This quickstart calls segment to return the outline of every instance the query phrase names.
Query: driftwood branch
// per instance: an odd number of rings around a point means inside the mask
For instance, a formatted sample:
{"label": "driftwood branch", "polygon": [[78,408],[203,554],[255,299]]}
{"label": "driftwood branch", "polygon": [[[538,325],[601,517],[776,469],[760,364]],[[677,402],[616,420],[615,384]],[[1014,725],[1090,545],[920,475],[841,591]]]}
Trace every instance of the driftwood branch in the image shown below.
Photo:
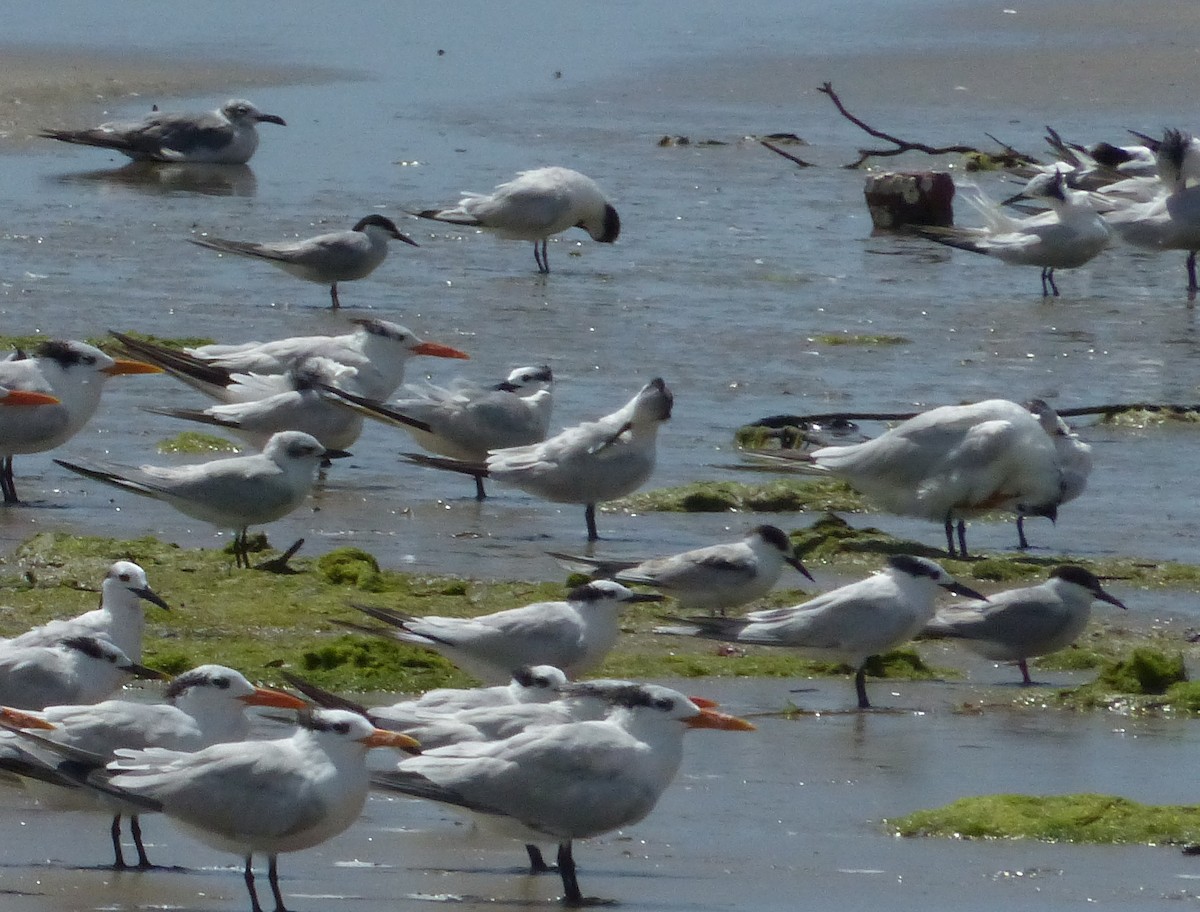
{"label": "driftwood branch", "polygon": [[1037,163],[1034,159],[1021,153],[1004,143],[999,143],[1005,148],[1001,156],[996,156],[969,145],[956,145],[937,147],[924,143],[902,139],[872,127],[848,111],[830,82],[825,82],[818,88],[819,92],[828,96],[839,112],[848,120],[873,137],[893,144],[896,148],[882,149],[858,149],[859,159],[853,163],[843,166],[848,169],[856,169],[862,166],[868,158],[897,156],[906,152],[915,151],[933,155],[956,154],[976,154],[995,158],[1000,157],[1021,163]]}
{"label": "driftwood branch", "polygon": [[801,167],[812,167],[812,164],[786,151],[769,141],[761,138],[759,141],[761,145]]}

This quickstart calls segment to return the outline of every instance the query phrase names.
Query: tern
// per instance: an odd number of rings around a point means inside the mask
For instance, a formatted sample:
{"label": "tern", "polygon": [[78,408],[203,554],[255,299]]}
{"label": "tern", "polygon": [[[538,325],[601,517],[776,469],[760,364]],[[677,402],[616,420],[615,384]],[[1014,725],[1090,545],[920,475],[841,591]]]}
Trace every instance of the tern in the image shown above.
{"label": "tern", "polygon": [[865,670],[868,660],[912,640],[935,615],[935,598],[941,589],[984,601],[986,597],[958,582],[934,561],[906,555],[891,556],[885,568],[865,579],[831,591],[797,606],[753,612],[742,618],[698,617],[670,618],[679,624],[655,628],[655,633],[691,636],[734,643],[788,647],[814,660],[843,662],[855,669],[855,686],[860,710],[871,706],[865,687]]}
{"label": "tern", "polygon": [[538,444],[492,450],[485,461],[471,462],[414,454],[404,454],[411,462],[479,477],[490,477],[552,502],[584,504],[588,540],[599,539],[595,518],[596,504],[630,494],[648,480],[655,466],[657,434],[660,424],[670,418],[674,397],[661,378],[655,378],[622,408],[598,420],[571,427]]}
{"label": "tern", "polygon": [[304,368],[305,363],[328,361],[355,370],[354,379],[362,396],[380,400],[387,398],[402,384],[407,361],[415,355],[468,360],[467,353],[440,343],[422,340],[405,327],[380,319],[355,319],[356,330],[345,335],[292,337],[268,342],[250,342],[233,345],[206,345],[181,351],[116,332],[111,333],[128,349],[213,399],[226,403],[257,400],[286,390],[286,381],[278,380],[274,386],[260,379],[252,382],[246,378],[282,375]]}
{"label": "tern", "polygon": [[[92,704],[51,706],[34,714],[0,707],[0,725],[48,732],[51,740],[110,758],[118,748],[137,749],[156,747],[179,751],[195,751],[216,743],[245,740],[251,725],[244,711],[250,705],[295,710],[308,709],[308,703],[286,693],[252,685],[242,674],[222,665],[202,665],[172,679],[164,694],[167,703],[149,703],[115,700]],[[138,815],[141,809],[82,788],[61,773],[47,788],[39,785],[48,778],[46,765],[40,764],[23,771],[33,778],[27,785],[43,805],[66,810],[104,810],[112,815],[111,833],[116,869],[127,867],[120,841],[122,815],[130,814],[130,830],[138,856],[138,868],[151,868],[143,843]]]}
{"label": "tern", "polygon": [[1073,564],[1055,567],[1046,583],[1008,590],[988,596],[986,604],[943,610],[924,627],[922,638],[947,638],[959,641],[969,649],[988,659],[1016,663],[1022,674],[1022,685],[1033,685],[1026,660],[1066,648],[1078,638],[1089,621],[1092,602],[1099,599],[1124,609],[1126,605],[1103,589],[1098,578],[1088,570]]}
{"label": "tern", "polygon": [[135,662],[108,639],[96,636],[70,635],[51,645],[17,645],[10,642],[0,643],[0,704],[24,710],[41,710],[48,706],[99,702],[107,698],[134,677],[157,678],[160,674]]}
{"label": "tern", "polygon": [[[475,388],[463,386],[447,388],[431,385],[406,387],[407,396],[386,405],[337,387],[325,387],[326,392],[366,417],[404,429],[410,433],[416,443],[432,453],[467,462],[484,462],[492,450],[535,444],[544,440],[548,432],[553,401],[551,389],[553,378],[551,367],[543,365],[517,368],[510,372],[505,380],[490,387]],[[475,477],[477,500],[486,498],[482,477]]]}
{"label": "tern", "polygon": [[502,238],[534,242],[535,261],[540,274],[549,274],[547,239],[573,227],[583,228],[596,242],[615,243],[620,233],[620,218],[595,181],[576,171],[560,167],[546,167],[522,172],[513,179],[497,186],[492,194],[465,193],[456,206],[413,213],[419,217],[457,225],[477,227],[491,231]]}
{"label": "tern", "polygon": [[767,594],[778,580],[784,565],[790,565],[810,580],[812,576],[802,563],[786,533],[773,525],[759,525],[740,541],[699,548],[671,556],[639,561],[598,558],[554,552],[546,552],[571,569],[580,569],[600,577],[610,577],[622,583],[652,586],[677,599],[681,608],[725,614],[727,610],[756,600]]}
{"label": "tern", "polygon": [[23,633],[7,641],[12,646],[49,646],[71,636],[100,637],[110,641],[133,661],[141,661],[145,623],[143,602],[148,602],[168,611],[171,607],[150,587],[145,571],[136,563],[122,560],[111,564],[102,583],[99,607],[70,619],[53,620]]}
{"label": "tern", "polygon": [[43,130],[40,137],[115,150],[136,161],[230,164],[244,164],[252,157],[258,146],[259,138],[256,127],[258,123],[271,123],[286,126],[282,117],[261,112],[252,102],[233,98],[214,111],[201,114],[153,112],[139,121],[110,122],[85,130]]}
{"label": "tern", "polygon": [[1054,277],[1054,270],[1080,267],[1093,259],[1110,243],[1111,231],[1092,205],[1086,192],[1068,189],[1062,169],[1033,177],[1022,193],[1012,198],[1044,200],[1051,206],[1052,216],[1048,219],[1038,214],[1024,219],[1009,216],[977,190],[975,197],[965,197],[984,217],[986,228],[950,228],[924,227],[917,230],[923,237],[951,247],[991,256],[1011,265],[1029,265],[1041,267],[1042,296],[1060,296]]}
{"label": "tern", "polygon": [[682,757],[682,735],[691,728],[750,732],[755,727],[747,721],[699,706],[677,691],[654,685],[629,685],[606,694],[614,709],[604,720],[570,722],[531,729],[501,741],[447,746],[401,762],[394,771],[371,774],[372,787],[422,798],[471,811],[482,827],[528,844],[552,840],[558,844],[558,865],[567,905],[583,905],[573,854],[573,842],[637,823],[650,813],[677,773]]}
{"label": "tern", "polygon": [[186,515],[234,531],[233,548],[237,566],[249,567],[247,535],[249,526],[272,522],[290,514],[304,502],[312,488],[322,460],[350,456],[344,451],[326,449],[311,435],[298,431],[284,431],[272,435],[261,454],[231,457],[194,465],[171,467],[145,465],[138,468],[92,463],[87,464],[56,460],[58,464],[73,472],[136,494],[165,502]]}
{"label": "tern", "polygon": [[[1046,404],[1035,400],[1036,416],[1026,407],[1007,400],[988,400],[970,405],[936,407],[898,425],[878,437],[862,443],[819,448],[809,453],[758,454],[754,457],[788,465],[798,471],[841,478],[885,511],[904,516],[914,516],[944,523],[949,555],[966,557],[965,517],[999,510],[1054,519],[1069,487],[1073,495],[1079,493],[1090,469],[1090,448],[1071,436],[1051,436],[1044,424],[1052,413],[1055,428],[1059,419]],[[1070,484],[1064,487],[1064,460],[1072,461]],[[953,537],[957,524],[958,548]]]}
{"label": "tern", "polygon": [[20,409],[0,408],[0,487],[6,504],[18,504],[13,474],[13,456],[42,452],[56,448],[80,431],[96,411],[105,380],[112,376],[161,372],[159,368],[139,361],[115,360],[96,348],[83,342],[54,340],[43,343],[34,349],[32,357],[0,361],[0,385],[10,390],[48,395],[59,400],[57,404],[34,405]]}
{"label": "tern", "polygon": [[370,275],[386,259],[389,240],[396,239],[413,246],[419,246],[414,240],[402,233],[390,219],[373,213],[361,219],[349,230],[328,233],[305,239],[266,243],[250,242],[207,237],[188,238],[193,243],[219,252],[263,260],[303,280],[329,286],[333,310],[339,308],[338,283],[361,279]]}
{"label": "tern", "polygon": [[510,680],[513,670],[523,666],[546,664],[557,667],[573,678],[598,666],[617,642],[621,607],[630,604],[663,600],[662,594],[636,593],[611,580],[598,580],[571,590],[564,601],[541,602],[471,618],[429,616],[416,617],[387,609],[364,606],[354,606],[390,627],[368,628],[364,631],[437,651],[461,669],[487,683],[498,684]]}

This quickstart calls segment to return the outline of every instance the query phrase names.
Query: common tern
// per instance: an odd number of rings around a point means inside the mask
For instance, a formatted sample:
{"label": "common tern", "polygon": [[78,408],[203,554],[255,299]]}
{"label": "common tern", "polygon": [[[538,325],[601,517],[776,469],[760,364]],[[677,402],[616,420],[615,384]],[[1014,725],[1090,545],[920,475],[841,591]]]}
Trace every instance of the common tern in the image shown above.
{"label": "common tern", "polygon": [[652,810],[677,773],[682,757],[682,736],[688,729],[754,730],[750,722],[698,706],[678,691],[655,685],[630,685],[605,694],[614,709],[605,719],[564,723],[531,729],[500,741],[442,747],[402,761],[394,771],[371,774],[372,787],[422,798],[470,811],[484,829],[530,844],[552,840],[558,844],[558,866],[567,905],[583,905],[573,854],[573,842],[637,823]]}
{"label": "common tern", "polygon": [[13,456],[47,451],[60,446],[80,431],[96,411],[105,380],[112,376],[161,372],[159,368],[138,361],[115,360],[93,346],[77,341],[56,341],[41,343],[33,352],[32,357],[0,361],[0,385],[10,390],[43,394],[58,399],[58,404],[33,405],[25,408],[0,408],[0,487],[6,504],[18,503],[13,474]]}
{"label": "common tern", "polygon": [[300,336],[265,342],[250,342],[232,345],[216,344],[181,350],[146,341],[118,332],[112,333],[126,349],[164,370],[208,396],[221,402],[253,401],[285,390],[282,379],[276,386],[247,381],[248,376],[284,375],[302,368],[307,363],[323,359],[355,370],[354,378],[362,395],[380,401],[390,396],[403,381],[406,363],[414,355],[468,360],[466,353],[444,344],[423,340],[399,324],[377,319],[357,319],[350,321],[357,326],[353,332],[336,336]]}
{"label": "common tern", "polygon": [[1022,674],[1022,684],[1032,685],[1026,660],[1065,649],[1081,635],[1089,621],[1092,602],[1099,599],[1124,609],[1124,603],[1104,590],[1098,578],[1088,570],[1074,565],[1063,565],[1055,568],[1046,582],[1039,585],[1010,589],[988,596],[987,603],[941,610],[924,628],[922,638],[947,638],[959,641],[970,650],[990,660],[1016,663]]}
{"label": "common tern", "polygon": [[332,308],[339,308],[338,283],[361,279],[370,275],[386,259],[389,240],[396,239],[413,246],[419,246],[415,241],[402,233],[390,219],[373,213],[361,219],[349,230],[328,233],[300,240],[260,243],[208,237],[188,238],[192,243],[224,253],[262,260],[304,280],[329,286]]}
{"label": "common tern", "polygon": [[[10,708],[0,708],[0,725],[46,732],[50,740],[104,756],[111,756],[118,748],[139,749],[155,747],[178,751],[195,751],[216,743],[245,740],[251,726],[244,710],[252,705],[295,710],[308,709],[308,703],[286,693],[252,685],[242,674],[223,665],[202,665],[173,678],[164,693],[165,704],[114,700],[93,704],[50,706],[39,712],[20,712]],[[44,763],[23,771],[29,776],[28,787],[42,805],[61,810],[101,810],[113,815],[110,829],[116,868],[126,867],[120,840],[122,816],[128,814],[140,869],[151,867],[143,844],[137,806],[128,806],[116,799],[84,789],[60,773],[56,780],[44,775],[46,767]]]}
{"label": "common tern", "polygon": [[48,706],[100,702],[135,677],[162,677],[158,673],[136,663],[108,639],[98,636],[72,635],[64,638],[51,645],[16,645],[11,642],[0,643],[0,704],[24,710],[41,710]]}
{"label": "common tern", "polygon": [[571,427],[540,443],[490,451],[486,461],[472,462],[415,454],[405,454],[410,461],[479,478],[490,477],[552,502],[584,504],[588,540],[598,540],[595,512],[598,503],[630,494],[648,480],[655,466],[657,434],[660,424],[670,418],[674,397],[661,378],[655,378],[622,408],[598,420]]}
{"label": "common tern", "polygon": [[620,560],[547,552],[570,569],[580,569],[597,577],[610,577],[622,583],[652,586],[675,598],[683,609],[725,613],[729,609],[751,602],[767,594],[778,580],[785,564],[790,565],[810,580],[812,576],[802,563],[786,533],[773,525],[759,525],[740,541],[702,547],[672,556],[641,560]]}
{"label": "common tern", "polygon": [[571,590],[564,601],[541,602],[471,618],[429,616],[416,617],[387,609],[365,606],[354,607],[389,626],[365,631],[437,651],[461,669],[487,683],[497,684],[510,680],[513,670],[524,666],[546,664],[555,666],[573,678],[598,666],[617,642],[621,609],[624,605],[663,600],[660,594],[636,593],[611,580],[598,580]]}
{"label": "common tern", "polygon": [[137,161],[245,164],[258,148],[259,138],[256,127],[260,123],[286,124],[282,117],[261,112],[252,102],[232,98],[215,111],[204,113],[172,113],[155,111],[138,121],[117,121],[104,123],[94,128],[79,130],[44,130],[39,134],[45,138],[115,150]]}
{"label": "common tern", "polygon": [[102,583],[99,607],[72,618],[53,620],[5,641],[12,646],[48,646],[69,637],[100,637],[110,641],[133,661],[141,661],[143,648],[144,618],[144,601],[170,611],[169,605],[150,586],[145,571],[136,563],[122,560],[111,564]]}
{"label": "common tern", "polygon": [[616,210],[607,200],[597,184],[590,178],[576,171],[561,167],[546,167],[522,172],[513,179],[497,186],[491,194],[465,193],[456,206],[413,213],[419,217],[457,225],[477,227],[490,231],[503,238],[533,242],[538,273],[549,274],[547,239],[573,227],[583,228],[596,242],[615,243],[620,233],[620,220]]}
{"label": "common tern", "polygon": [[171,467],[145,465],[138,468],[92,463],[78,463],[56,460],[63,467],[84,476],[136,494],[165,502],[186,515],[235,532],[233,546],[237,566],[249,567],[247,536],[249,526],[272,522],[291,513],[303,503],[312,489],[321,461],[351,455],[343,451],[326,449],[311,435],[297,431],[284,431],[272,435],[261,454],[231,457],[194,465]]}
{"label": "common tern", "polygon": [[678,623],[656,628],[655,633],[691,636],[733,643],[787,647],[815,660],[843,662],[855,669],[855,685],[859,709],[871,708],[865,685],[865,667],[870,658],[895,648],[914,638],[935,614],[935,598],[941,589],[985,601],[986,597],[958,582],[934,561],[906,555],[891,556],[886,567],[869,577],[831,591],[797,606],[752,612],[741,618],[704,617],[690,616],[669,619]]}
{"label": "common tern", "polygon": [[[345,389],[326,387],[327,393],[364,416],[405,429],[421,447],[433,453],[468,462],[483,462],[491,450],[535,444],[545,439],[548,432],[553,401],[551,389],[553,378],[551,368],[544,365],[513,369],[504,381],[489,387],[476,388],[464,386],[445,388],[432,385],[406,387],[407,396],[386,404],[357,395]],[[477,499],[485,499],[486,493],[481,476],[475,476]]]}

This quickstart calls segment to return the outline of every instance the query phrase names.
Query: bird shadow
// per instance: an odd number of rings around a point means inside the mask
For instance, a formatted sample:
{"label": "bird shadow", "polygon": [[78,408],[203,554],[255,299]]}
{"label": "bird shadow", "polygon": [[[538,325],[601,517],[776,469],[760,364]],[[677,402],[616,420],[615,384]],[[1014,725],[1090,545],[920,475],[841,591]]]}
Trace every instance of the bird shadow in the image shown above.
{"label": "bird shadow", "polygon": [[129,187],[138,191],[160,196],[178,193],[190,193],[208,196],[254,197],[258,191],[256,177],[247,164],[238,165],[132,162],[117,168],[56,175],[50,179],[63,183],[90,183]]}

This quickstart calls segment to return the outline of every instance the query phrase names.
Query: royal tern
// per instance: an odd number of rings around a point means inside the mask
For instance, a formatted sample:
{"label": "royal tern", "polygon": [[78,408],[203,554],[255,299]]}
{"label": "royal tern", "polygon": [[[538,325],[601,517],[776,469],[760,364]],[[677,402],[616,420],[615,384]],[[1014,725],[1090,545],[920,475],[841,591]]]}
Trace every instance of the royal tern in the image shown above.
{"label": "royal tern", "polygon": [[13,474],[13,456],[41,452],[58,447],[79,432],[96,411],[105,380],[112,376],[161,372],[159,368],[137,361],[115,360],[93,346],[77,341],[48,341],[36,347],[32,357],[0,361],[0,385],[10,390],[46,394],[60,401],[56,404],[33,405],[27,408],[0,408],[0,487],[6,504],[18,503]]}
{"label": "royal tern", "polygon": [[[327,392],[364,416],[407,430],[418,445],[433,453],[468,462],[483,462],[492,450],[535,444],[544,440],[548,432],[553,399],[551,389],[553,378],[551,368],[545,365],[513,369],[504,381],[489,387],[475,388],[463,386],[446,388],[431,385],[406,387],[408,395],[385,405],[340,388],[327,388]],[[475,476],[477,500],[487,497],[481,476]]]}
{"label": "royal tern", "polygon": [[622,583],[652,586],[675,598],[682,609],[725,613],[729,609],[751,602],[767,594],[776,583],[785,564],[789,564],[809,579],[814,579],[798,558],[786,533],[773,525],[759,525],[740,541],[703,547],[672,556],[642,560],[618,560],[548,552],[571,569],[581,569],[598,577],[610,577]]}
{"label": "royal tern", "polygon": [[651,811],[676,774],[682,758],[682,735],[690,728],[749,731],[755,727],[742,719],[699,707],[681,693],[656,685],[629,685],[606,694],[615,709],[603,720],[572,722],[536,728],[500,741],[443,747],[401,762],[394,771],[372,774],[371,783],[376,788],[403,793],[471,811],[483,827],[527,844],[552,840],[558,844],[558,864],[567,904],[580,905],[584,900],[578,884],[572,843],[639,822]]}
{"label": "royal tern", "polygon": [[86,130],[44,130],[39,134],[45,138],[115,150],[137,161],[243,164],[249,160],[257,149],[259,139],[256,127],[258,123],[286,124],[280,116],[260,112],[250,101],[232,98],[215,111],[204,113],[173,113],[154,111],[139,121],[109,122]]}
{"label": "royal tern", "polygon": [[[1054,519],[1064,498],[1062,451],[1068,455],[1087,444],[1050,436],[1040,419],[1023,406],[1007,400],[988,400],[970,405],[936,407],[906,421],[874,439],[853,445],[825,447],[806,453],[782,452],[755,457],[788,465],[804,473],[840,477],[882,509],[898,515],[914,516],[944,523],[949,555],[967,557],[964,517],[999,510]],[[957,523],[958,549],[953,538]]]}
{"label": "royal tern", "polygon": [[186,515],[235,532],[233,545],[237,566],[250,567],[247,545],[248,526],[273,522],[293,512],[304,502],[312,488],[322,460],[349,456],[345,451],[326,449],[311,435],[298,431],[284,431],[272,435],[261,454],[231,457],[194,465],[171,467],[144,465],[138,468],[92,463],[56,462],[70,471],[136,494],[165,502]]}
{"label": "royal tern", "polygon": [[149,602],[165,610],[170,610],[170,606],[150,587],[145,571],[136,563],[122,560],[111,564],[102,583],[99,607],[72,618],[53,620],[16,636],[5,642],[14,646],[49,646],[71,636],[100,637],[110,641],[133,661],[141,661],[145,621],[143,602]]}
{"label": "royal tern", "polygon": [[108,639],[98,636],[72,635],[64,638],[51,645],[15,645],[11,642],[0,643],[0,705],[27,710],[40,710],[53,705],[92,703],[104,700],[134,677],[156,678],[162,675],[135,662]]}
{"label": "royal tern", "polygon": [[1033,684],[1027,666],[1027,659],[1048,654],[1067,647],[1077,639],[1088,623],[1092,602],[1098,599],[1124,609],[1126,605],[1103,589],[1098,578],[1088,570],[1073,564],[1055,568],[1046,582],[1039,585],[1017,588],[990,595],[985,604],[942,610],[925,626],[922,637],[955,639],[971,650],[988,659],[1016,663],[1022,674],[1022,684]]}
{"label": "royal tern", "polygon": [[340,307],[337,284],[368,277],[387,257],[388,240],[395,239],[413,246],[419,246],[416,242],[399,231],[394,222],[384,216],[373,214],[361,219],[350,229],[299,240],[263,243],[204,237],[188,238],[192,243],[220,252],[266,261],[301,279],[329,286],[333,309]]}
{"label": "royal tern", "polygon": [[935,614],[935,599],[940,589],[986,601],[985,597],[955,580],[934,561],[901,554],[888,559],[888,566],[867,578],[823,594],[798,606],[752,612],[743,618],[695,617],[670,618],[678,625],[658,627],[654,633],[692,636],[734,643],[788,647],[816,660],[847,663],[855,670],[855,686],[860,710],[871,707],[865,688],[865,668],[869,659],[902,645],[918,634]]}
{"label": "royal tern", "polygon": [[367,628],[368,632],[437,651],[461,669],[487,683],[498,684],[509,680],[515,668],[549,663],[573,678],[598,666],[617,642],[621,609],[624,605],[663,600],[663,595],[634,592],[611,580],[598,580],[571,590],[564,601],[541,602],[471,618],[429,616],[417,617],[383,608],[354,606],[389,627]]}
{"label": "royal tern", "polygon": [[1062,170],[1032,178],[1018,198],[1043,200],[1051,206],[1051,218],[1036,215],[1021,219],[1009,216],[977,190],[974,197],[966,197],[981,214],[986,224],[984,228],[924,227],[917,229],[921,236],[945,245],[994,257],[1010,265],[1029,265],[1041,267],[1042,295],[1060,296],[1054,277],[1054,270],[1079,267],[1092,260],[1109,244],[1111,234],[1108,227],[1092,206],[1087,193],[1069,189]]}
{"label": "royal tern", "polygon": [[213,399],[223,402],[253,401],[287,389],[247,382],[247,376],[285,375],[301,368],[307,363],[324,359],[355,370],[354,378],[362,395],[374,399],[386,399],[403,383],[405,367],[410,358],[417,355],[458,359],[470,358],[466,353],[441,343],[424,341],[402,326],[388,321],[373,319],[355,319],[355,332],[337,336],[301,336],[266,342],[251,342],[234,345],[207,345],[181,351],[116,332],[111,333],[130,351],[154,364]]}
{"label": "royal tern", "polygon": [[465,193],[456,206],[442,209],[430,209],[414,213],[419,217],[457,225],[477,227],[491,231],[503,238],[533,242],[535,260],[540,274],[549,273],[547,244],[548,238],[574,227],[584,228],[596,242],[614,243],[620,234],[620,218],[594,180],[576,171],[560,167],[547,167],[519,173],[516,178],[497,186],[492,194]]}
{"label": "royal tern", "polygon": [[552,502],[584,504],[588,540],[598,539],[595,517],[596,504],[630,494],[648,480],[655,466],[657,434],[660,424],[670,418],[674,397],[661,378],[655,378],[622,408],[598,420],[571,427],[538,444],[492,450],[485,461],[471,462],[414,454],[404,454],[411,462],[479,477],[490,477]]}
{"label": "royal tern", "polygon": [[[282,692],[252,685],[242,674],[223,665],[202,665],[172,679],[164,694],[166,704],[111,700],[95,704],[49,706],[41,712],[19,712],[11,708],[0,708],[0,724],[48,732],[48,739],[109,758],[118,748],[139,749],[155,747],[178,751],[197,751],[212,744],[245,740],[251,725],[244,711],[250,705],[295,710],[308,709],[307,702]],[[137,806],[128,806],[108,796],[82,789],[65,776],[57,786],[42,787],[44,765],[27,770],[34,779],[29,788],[44,806],[66,810],[101,810],[113,815],[110,829],[116,868],[126,867],[120,840],[122,816],[127,814],[140,868],[151,867],[142,839]]]}

